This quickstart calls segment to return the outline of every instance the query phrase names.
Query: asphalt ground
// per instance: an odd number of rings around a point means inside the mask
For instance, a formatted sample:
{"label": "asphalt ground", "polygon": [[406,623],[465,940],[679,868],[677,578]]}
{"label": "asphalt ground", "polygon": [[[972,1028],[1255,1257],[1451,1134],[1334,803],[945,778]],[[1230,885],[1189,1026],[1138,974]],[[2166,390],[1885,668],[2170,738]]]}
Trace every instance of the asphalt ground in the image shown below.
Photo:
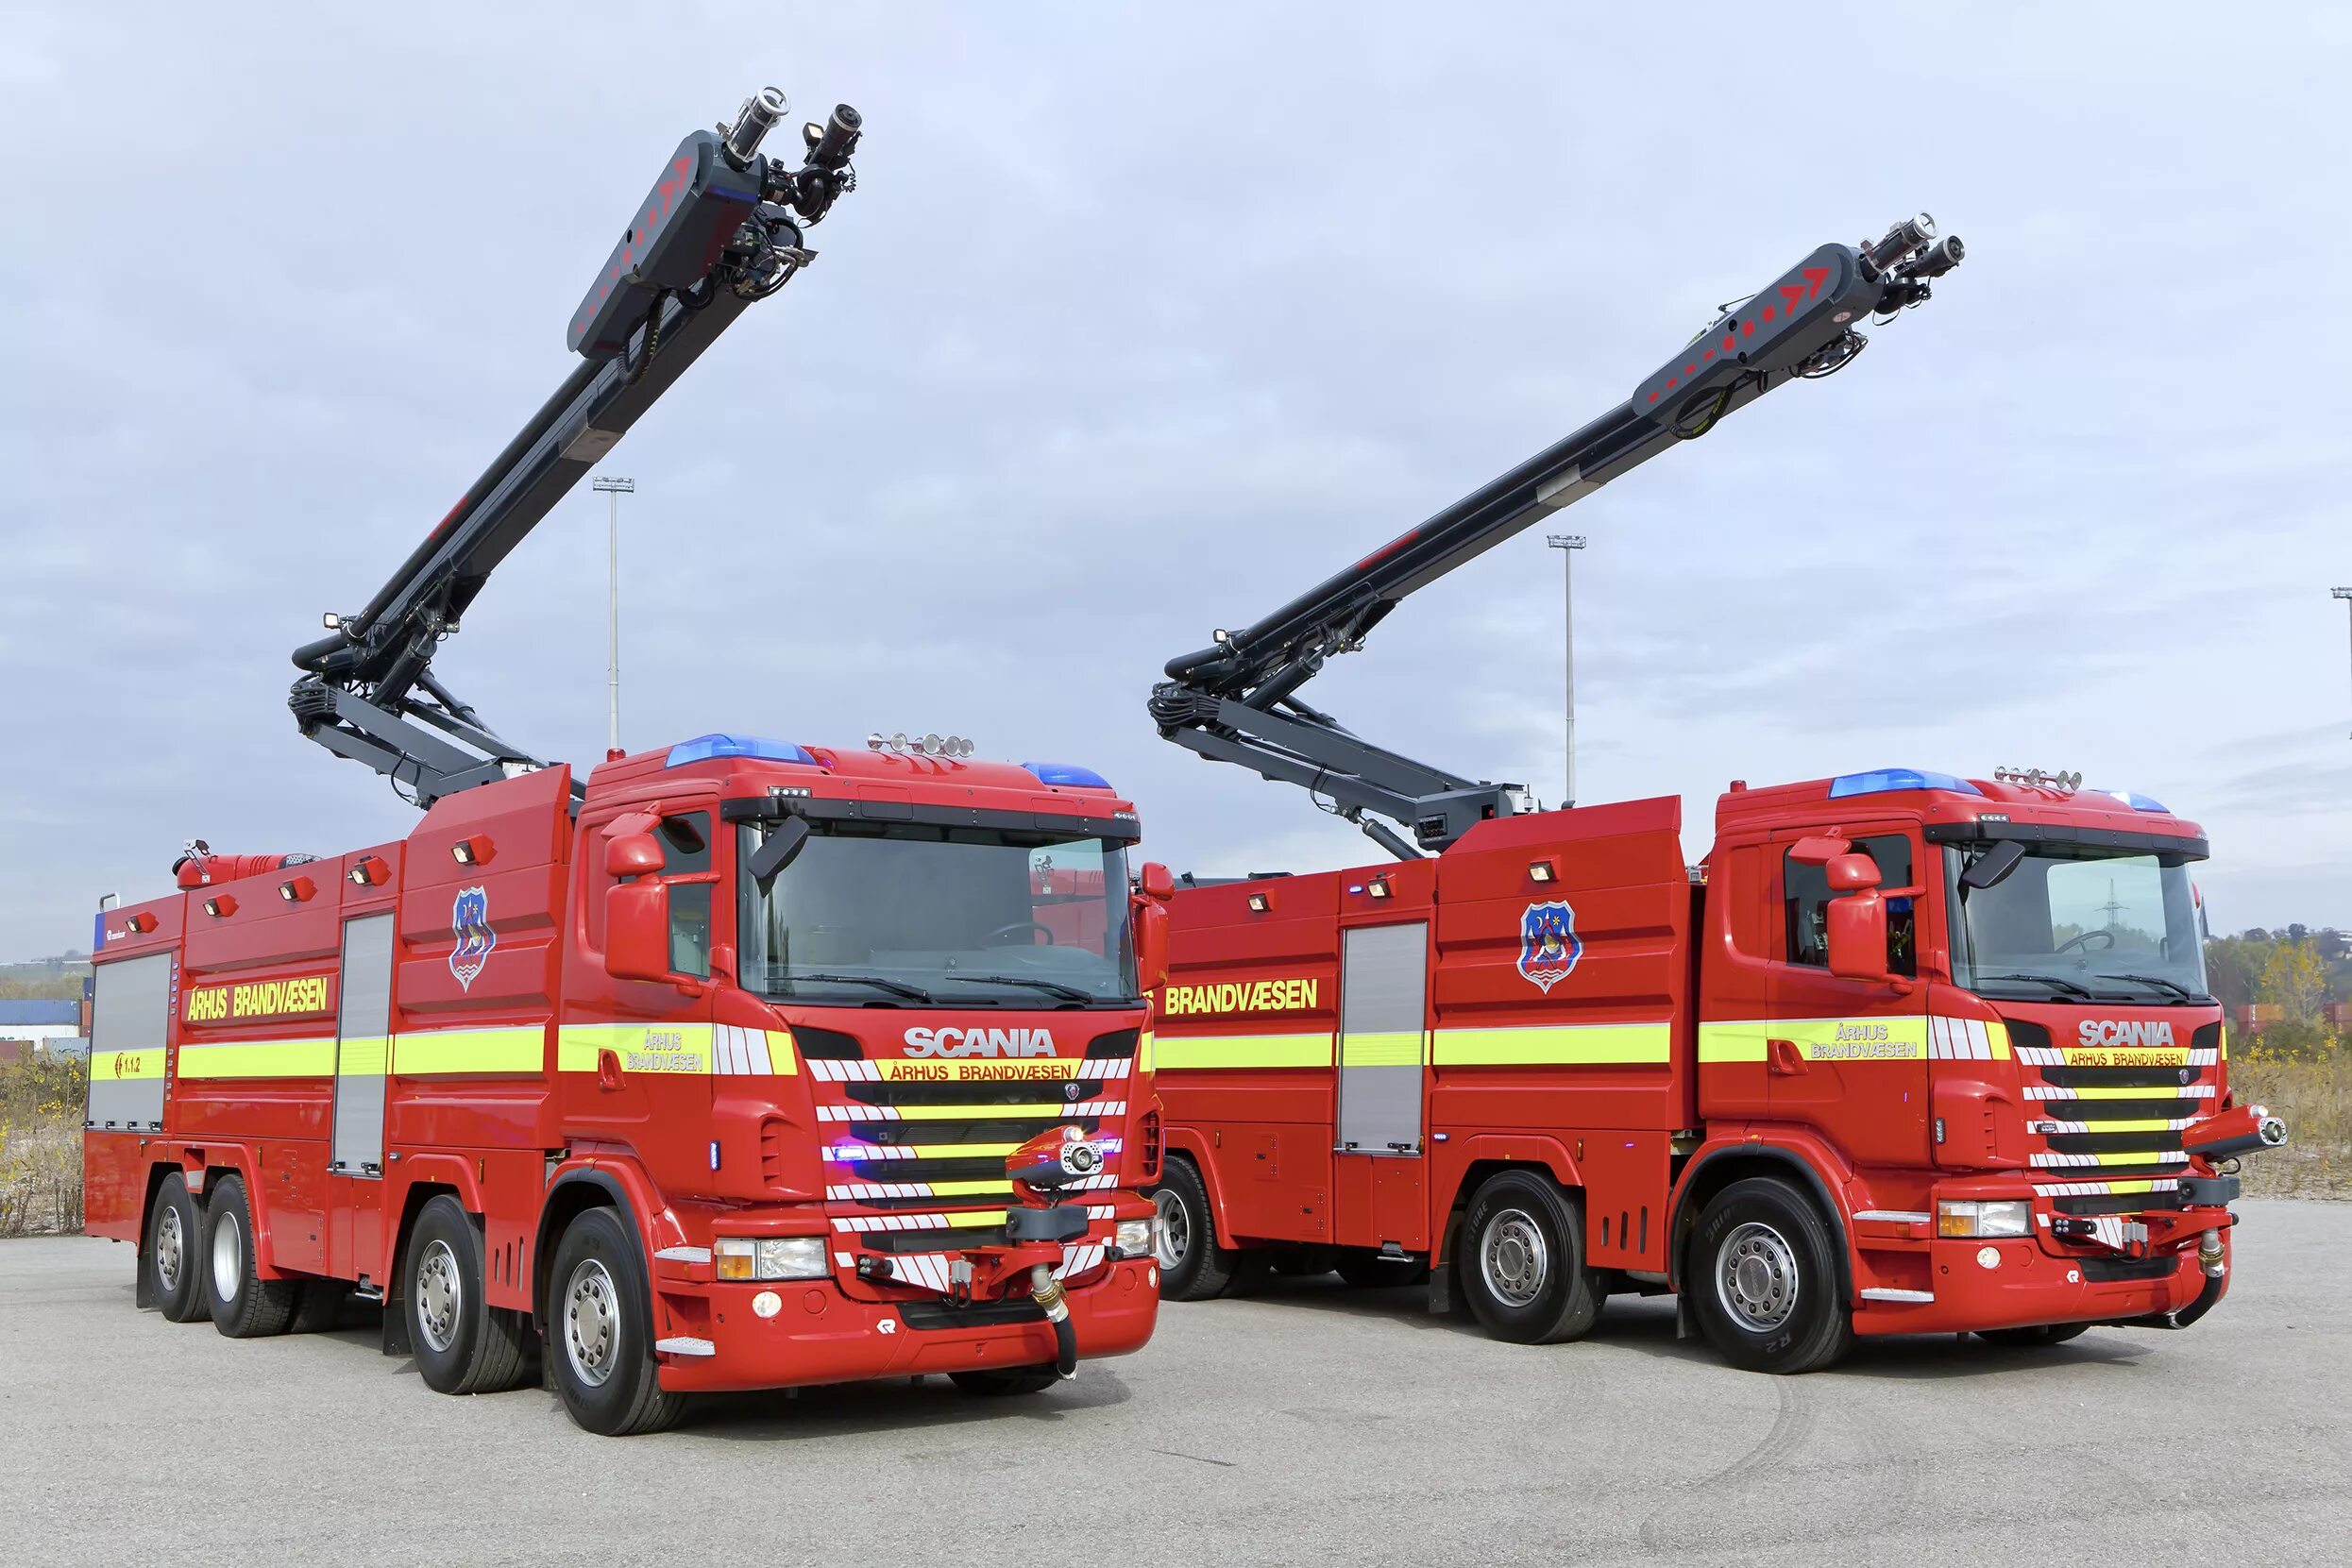
{"label": "asphalt ground", "polygon": [[601,1562],[1149,1564],[1390,1563],[2217,1564],[2352,1563],[2352,1205],[2247,1201],[2231,1295],[2186,1333],[2096,1329],[2066,1345],[2027,1353],[1946,1337],[1865,1342],[1839,1370],[1789,1380],[1736,1373],[1675,1334],[1668,1302],[1615,1300],[1585,1342],[1536,1349],[1491,1343],[1471,1324],[1425,1316],[1415,1290],[1353,1291],[1336,1281],[1278,1281],[1259,1298],[1167,1307],[1155,1341],[1131,1358],[1086,1364],[1075,1383],[1030,1399],[973,1400],[942,1380],[712,1399],[677,1432],[622,1442],[588,1437],[539,1391],[458,1400],[433,1395],[364,1327],[239,1343],[131,1307],[131,1249],[79,1238],[0,1243],[0,1563]]}

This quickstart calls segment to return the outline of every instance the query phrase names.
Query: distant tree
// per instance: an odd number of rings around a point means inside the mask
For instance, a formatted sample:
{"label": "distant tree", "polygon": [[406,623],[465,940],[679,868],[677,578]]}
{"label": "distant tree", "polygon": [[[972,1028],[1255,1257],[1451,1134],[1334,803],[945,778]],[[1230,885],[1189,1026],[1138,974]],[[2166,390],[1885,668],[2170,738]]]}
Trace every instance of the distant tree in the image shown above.
{"label": "distant tree", "polygon": [[2239,940],[2253,943],[2262,943],[2270,940],[2270,933],[2260,928],[2250,928],[2240,935]]}
{"label": "distant tree", "polygon": [[2352,944],[2342,930],[2330,927],[2321,929],[2313,935],[2314,944],[2321,959],[2332,963],[2352,954]]}
{"label": "distant tree", "polygon": [[2307,942],[2276,943],[2263,966],[2257,986],[2260,1001],[2278,1008],[2278,1021],[2263,1031],[2264,1041],[2283,1051],[2302,1053],[2323,1045],[2328,1037],[2320,1010],[2327,998],[2327,973],[2312,945]]}
{"label": "distant tree", "polygon": [[2306,942],[2310,936],[2309,928],[2301,923],[2292,923],[2286,928],[2285,935],[2287,941],[2298,944]]}
{"label": "distant tree", "polygon": [[2215,997],[2233,1013],[2257,1000],[2258,982],[2269,953],[2269,944],[2243,937],[2224,937],[2209,941],[2204,946],[2208,986]]}

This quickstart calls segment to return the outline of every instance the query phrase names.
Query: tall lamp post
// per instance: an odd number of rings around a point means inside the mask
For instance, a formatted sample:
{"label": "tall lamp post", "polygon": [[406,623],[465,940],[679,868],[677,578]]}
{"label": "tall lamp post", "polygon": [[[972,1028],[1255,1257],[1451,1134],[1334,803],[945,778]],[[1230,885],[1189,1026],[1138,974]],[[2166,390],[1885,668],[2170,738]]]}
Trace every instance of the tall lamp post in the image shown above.
{"label": "tall lamp post", "polygon": [[618,662],[618,502],[620,494],[634,494],[635,486],[633,478],[597,476],[592,482],[592,490],[610,496],[608,619],[609,643],[608,674],[610,749],[616,755],[620,750],[618,731],[618,700],[619,683]]}
{"label": "tall lamp post", "polygon": [[1575,742],[1576,718],[1573,649],[1573,553],[1587,548],[1586,536],[1580,534],[1548,534],[1548,546],[1562,551],[1564,563],[1564,653],[1565,701],[1565,765],[1564,807],[1573,807],[1577,798]]}
{"label": "tall lamp post", "polygon": [[2352,601],[2352,587],[2340,586],[2331,589],[2331,597],[2339,600]]}

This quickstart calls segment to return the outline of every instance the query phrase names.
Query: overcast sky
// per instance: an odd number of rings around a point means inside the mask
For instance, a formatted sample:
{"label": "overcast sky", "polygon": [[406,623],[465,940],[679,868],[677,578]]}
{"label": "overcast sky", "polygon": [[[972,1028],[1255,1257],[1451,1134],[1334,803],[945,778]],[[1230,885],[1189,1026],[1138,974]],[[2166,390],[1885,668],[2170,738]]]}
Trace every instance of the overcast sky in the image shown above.
{"label": "overcast sky", "polygon": [[[1836,379],[1786,389],[1577,507],[1580,784],[1586,801],[1680,793],[1695,858],[1725,781],[1779,782],[1871,767],[2064,768],[2154,795],[2207,825],[2216,855],[2201,878],[2217,927],[2352,921],[2352,683],[2336,583],[2352,582],[2341,287],[2352,25],[2336,8],[1676,8],[663,6],[347,7],[334,21],[288,9],[36,4],[0,24],[0,960],[86,945],[96,897],[160,893],[180,843],[330,853],[406,833],[415,818],[374,774],[300,740],[284,708],[289,649],[365,599],[565,374],[567,315],[676,139],[773,81],[806,113],[847,99],[867,116],[858,191],[810,238],[821,260],[734,329],[612,457],[639,485],[624,514],[624,740],[643,748],[721,728],[849,745],[874,729],[966,733],[986,755],[1093,765],[1137,800],[1153,856],[1209,872],[1379,859],[1300,794],[1159,741],[1142,702],[1161,662],[1263,612],[1616,402],[1711,317],[1826,240],[1855,240],[1922,206],[1968,242],[1968,263]],[[1535,529],[1412,600],[1309,693],[1368,736],[1460,771],[1561,791],[1560,562]],[[583,489],[509,559],[436,668],[519,743],[585,763],[604,746],[604,505]]]}

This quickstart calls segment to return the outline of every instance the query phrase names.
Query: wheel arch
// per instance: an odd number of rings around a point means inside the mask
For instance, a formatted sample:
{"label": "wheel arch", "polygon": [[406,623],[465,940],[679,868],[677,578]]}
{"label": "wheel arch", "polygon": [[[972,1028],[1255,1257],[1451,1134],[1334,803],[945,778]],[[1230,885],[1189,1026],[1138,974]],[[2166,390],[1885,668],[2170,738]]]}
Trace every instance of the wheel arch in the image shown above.
{"label": "wheel arch", "polygon": [[1850,1306],[1853,1299],[1853,1233],[1832,1186],[1813,1162],[1795,1150],[1782,1146],[1742,1142],[1701,1151],[1684,1170],[1668,1212],[1668,1285],[1679,1292],[1687,1273],[1685,1256],[1690,1236],[1706,1203],[1734,1183],[1751,1177],[1777,1178],[1806,1195],[1832,1231],[1840,1298]]}
{"label": "wheel arch", "polygon": [[1430,1254],[1431,1269],[1453,1259],[1455,1237],[1471,1198],[1486,1181],[1509,1170],[1528,1171],[1548,1176],[1581,1211],[1584,1201],[1581,1173],[1567,1149],[1556,1139],[1540,1136],[1479,1135],[1454,1147],[1455,1157],[1463,1160],[1435,1228]]}
{"label": "wheel arch", "polygon": [[1228,1218],[1216,1163],[1198,1129],[1167,1126],[1164,1131],[1160,1179],[1154,1186],[1165,1185],[1168,1164],[1180,1156],[1189,1162],[1198,1175],[1209,1201],[1218,1243],[1228,1248],[1236,1246]]}
{"label": "wheel arch", "polygon": [[[618,1209],[643,1249],[646,1236],[639,1213],[624,1185],[609,1169],[583,1167],[560,1172],[550,1185],[541,1207],[532,1250],[532,1315],[534,1327],[545,1330],[544,1312],[554,1245],[571,1222],[586,1210],[601,1207]],[[652,1276],[652,1261],[649,1253],[646,1262],[649,1282]]]}

